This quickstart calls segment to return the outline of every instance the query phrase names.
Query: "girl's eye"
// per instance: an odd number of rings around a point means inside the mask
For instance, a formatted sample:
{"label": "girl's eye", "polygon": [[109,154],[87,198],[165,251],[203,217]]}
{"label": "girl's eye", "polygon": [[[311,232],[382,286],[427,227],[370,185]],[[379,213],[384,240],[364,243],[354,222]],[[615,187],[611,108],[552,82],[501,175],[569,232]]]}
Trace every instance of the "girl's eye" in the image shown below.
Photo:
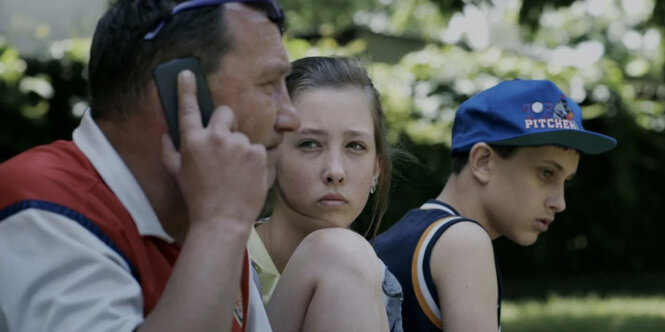
{"label": "girl's eye", "polygon": [[298,143],[298,147],[304,149],[312,149],[316,148],[320,146],[317,142],[310,140],[305,140]]}
{"label": "girl's eye", "polygon": [[353,150],[358,150],[356,151],[365,150],[365,146],[363,144],[356,142],[352,142],[348,144],[347,147],[352,149]]}

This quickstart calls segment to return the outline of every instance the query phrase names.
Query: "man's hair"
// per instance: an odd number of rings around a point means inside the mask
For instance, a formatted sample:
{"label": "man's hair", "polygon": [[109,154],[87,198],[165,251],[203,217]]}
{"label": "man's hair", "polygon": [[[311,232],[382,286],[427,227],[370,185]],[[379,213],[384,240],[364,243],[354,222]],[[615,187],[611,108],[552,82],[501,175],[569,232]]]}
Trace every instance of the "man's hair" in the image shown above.
{"label": "man's hair", "polygon": [[[451,173],[455,174],[459,174],[468,162],[469,155],[469,151],[457,153],[452,155],[451,164]],[[501,158],[506,159],[512,157],[520,146],[507,146],[489,145]]]}
{"label": "man's hair", "polygon": [[381,169],[375,194],[374,194],[369,227],[375,226],[373,234],[375,236],[380,226],[381,220],[387,208],[387,201],[390,189],[392,169],[392,157],[393,151],[387,139],[384,114],[379,93],[374,86],[366,71],[356,59],[342,57],[308,57],[293,61],[291,74],[286,77],[287,88],[292,99],[296,101],[302,92],[318,88],[333,88],[356,87],[365,91],[371,106],[374,131],[374,138]]}
{"label": "man's hair", "polygon": [[[92,42],[89,65],[89,74],[92,114],[94,118],[122,118],[128,115],[128,106],[145,96],[148,84],[152,79],[153,69],[159,64],[179,57],[194,56],[199,57],[204,73],[211,73],[218,69],[222,56],[232,48],[233,41],[227,31],[223,16],[224,6],[207,6],[184,11],[170,18],[170,12],[173,7],[184,0],[117,0],[98,22]],[[144,35],[153,29],[162,19],[167,21],[155,40],[144,40]]]}

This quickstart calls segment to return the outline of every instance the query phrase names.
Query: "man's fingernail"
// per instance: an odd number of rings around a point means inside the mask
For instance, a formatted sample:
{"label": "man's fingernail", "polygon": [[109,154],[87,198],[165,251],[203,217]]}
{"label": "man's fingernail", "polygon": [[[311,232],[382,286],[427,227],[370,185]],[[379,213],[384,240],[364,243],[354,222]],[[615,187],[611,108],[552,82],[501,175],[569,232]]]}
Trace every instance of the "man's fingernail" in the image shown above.
{"label": "man's fingernail", "polygon": [[193,73],[189,70],[184,70],[179,73],[178,78],[181,83],[188,83],[192,82],[193,78]]}

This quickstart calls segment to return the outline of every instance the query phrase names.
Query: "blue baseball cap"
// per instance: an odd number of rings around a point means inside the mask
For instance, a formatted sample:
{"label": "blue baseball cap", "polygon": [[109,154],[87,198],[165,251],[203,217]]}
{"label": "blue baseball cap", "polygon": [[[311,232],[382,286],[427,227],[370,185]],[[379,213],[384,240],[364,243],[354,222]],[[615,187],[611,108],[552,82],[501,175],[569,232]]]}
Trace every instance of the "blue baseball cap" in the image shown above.
{"label": "blue baseball cap", "polygon": [[571,148],[586,154],[599,154],[613,149],[618,144],[614,138],[584,129],[582,123],[582,113],[580,107],[568,97],[553,83],[547,80],[516,80],[502,82],[471,97],[460,106],[456,114],[452,131],[452,154],[469,151],[473,145],[479,142],[502,146],[530,146],[553,145]]}

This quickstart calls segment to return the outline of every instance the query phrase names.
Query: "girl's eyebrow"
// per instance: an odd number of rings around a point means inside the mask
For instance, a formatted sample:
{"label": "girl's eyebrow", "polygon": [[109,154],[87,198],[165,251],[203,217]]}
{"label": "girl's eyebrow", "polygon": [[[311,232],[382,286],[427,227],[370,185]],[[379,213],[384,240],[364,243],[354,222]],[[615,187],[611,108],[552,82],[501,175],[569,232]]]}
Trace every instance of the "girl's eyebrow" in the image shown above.
{"label": "girl's eyebrow", "polygon": [[[361,130],[349,129],[344,131],[344,136],[348,138],[357,138],[361,139],[368,140],[372,139],[372,134],[366,133],[368,132]],[[307,135],[312,136],[325,136],[329,134],[326,130],[314,128],[300,128],[296,133],[297,136],[303,136]]]}
{"label": "girl's eyebrow", "polygon": [[371,139],[372,137],[373,136],[365,131],[349,129],[344,132],[344,135],[348,137],[358,137],[364,139]]}
{"label": "girl's eyebrow", "polygon": [[321,129],[309,128],[300,128],[296,133],[299,135],[307,135],[320,136],[324,136],[326,133],[327,132]]}

